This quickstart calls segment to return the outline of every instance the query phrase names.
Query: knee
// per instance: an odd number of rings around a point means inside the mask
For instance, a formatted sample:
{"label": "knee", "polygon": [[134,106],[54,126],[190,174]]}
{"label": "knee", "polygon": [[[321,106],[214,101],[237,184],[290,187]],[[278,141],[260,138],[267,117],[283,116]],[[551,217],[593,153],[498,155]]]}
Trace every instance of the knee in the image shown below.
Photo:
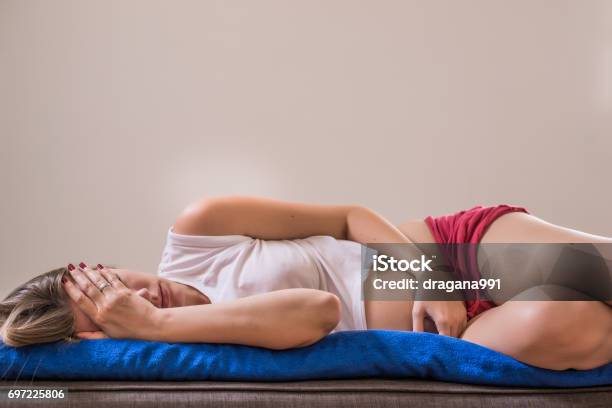
{"label": "knee", "polygon": [[550,361],[552,362],[548,368],[562,370],[571,368],[578,369],[595,368],[599,362],[593,362],[592,355],[605,344],[612,331],[609,322],[594,321],[593,309],[600,302],[584,301],[539,301],[530,303],[521,313],[518,317],[524,320],[527,329],[522,341],[522,346],[525,350],[544,351],[551,357]]}

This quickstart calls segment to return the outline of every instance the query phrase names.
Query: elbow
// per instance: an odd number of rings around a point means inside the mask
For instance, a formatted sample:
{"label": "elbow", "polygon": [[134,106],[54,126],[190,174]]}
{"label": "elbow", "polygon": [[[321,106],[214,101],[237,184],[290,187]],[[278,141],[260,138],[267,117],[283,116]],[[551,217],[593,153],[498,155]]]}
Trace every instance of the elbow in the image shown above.
{"label": "elbow", "polygon": [[309,290],[309,298],[307,304],[308,313],[303,316],[309,315],[300,326],[300,330],[295,330],[291,331],[289,336],[277,336],[273,343],[267,345],[268,349],[283,350],[309,346],[319,341],[335,329],[339,322],[341,317],[341,303],[338,297],[332,293],[316,290]]}
{"label": "elbow", "polygon": [[370,221],[372,218],[376,218],[376,213],[367,207],[359,205],[355,205],[351,207],[346,216],[346,222],[344,234],[344,239],[346,239],[357,242],[362,242],[359,236],[364,234],[356,234],[356,232],[363,231],[365,228],[370,229],[367,225],[371,223]]}
{"label": "elbow", "polygon": [[[291,297],[292,307],[287,307],[284,313],[285,317],[282,331],[268,338],[264,347],[276,350],[283,350],[304,347],[314,344],[323,338],[336,328],[341,318],[341,302],[337,296],[328,292],[312,289],[288,289],[292,292]],[[288,327],[285,322],[291,322]]]}
{"label": "elbow", "polygon": [[333,330],[334,330],[340,321],[341,317],[341,303],[338,297],[332,293],[324,292],[320,304],[320,324],[319,329],[323,332],[323,336],[329,334]]}
{"label": "elbow", "polygon": [[341,303],[338,297],[331,293],[320,291],[314,300],[317,304],[313,307],[314,315],[312,321],[313,323],[306,340],[301,342],[294,347],[302,347],[311,345],[317,342],[326,336],[337,327],[341,318]]}

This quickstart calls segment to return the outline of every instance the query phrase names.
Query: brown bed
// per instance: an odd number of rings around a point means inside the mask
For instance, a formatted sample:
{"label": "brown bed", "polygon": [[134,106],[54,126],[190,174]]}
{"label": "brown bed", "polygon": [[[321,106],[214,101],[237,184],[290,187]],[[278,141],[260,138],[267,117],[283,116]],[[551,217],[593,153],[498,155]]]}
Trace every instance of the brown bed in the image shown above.
{"label": "brown bed", "polygon": [[[612,386],[564,389],[542,389],[481,386],[411,379],[355,379],[349,380],[299,381],[295,382],[220,382],[214,381],[180,382],[57,381],[18,382],[8,381],[0,383],[2,394],[1,406],[16,407],[32,406],[59,407],[82,407],[93,406],[116,407],[221,407],[310,407],[459,407],[472,406],[489,408],[494,407],[608,407],[612,406]],[[8,401],[7,390],[21,388],[51,387],[66,390],[66,399],[53,401]]]}

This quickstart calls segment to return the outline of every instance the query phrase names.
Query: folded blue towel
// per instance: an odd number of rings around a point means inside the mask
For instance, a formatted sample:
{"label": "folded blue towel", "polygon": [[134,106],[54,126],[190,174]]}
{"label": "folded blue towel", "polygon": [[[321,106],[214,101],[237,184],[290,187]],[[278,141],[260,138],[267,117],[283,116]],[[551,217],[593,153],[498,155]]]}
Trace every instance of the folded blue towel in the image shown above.
{"label": "folded blue towel", "polygon": [[536,368],[484,347],[459,339],[429,333],[371,330],[335,333],[309,347],[280,351],[245,346],[221,344],[175,344],[130,340],[85,340],[75,344],[60,343],[32,346],[17,349],[0,345],[0,371],[2,379],[111,380],[210,380],[278,381],[372,377],[433,379],[454,382],[490,385],[538,387],[577,387],[612,384],[612,364],[586,371],[569,370],[557,371]]}

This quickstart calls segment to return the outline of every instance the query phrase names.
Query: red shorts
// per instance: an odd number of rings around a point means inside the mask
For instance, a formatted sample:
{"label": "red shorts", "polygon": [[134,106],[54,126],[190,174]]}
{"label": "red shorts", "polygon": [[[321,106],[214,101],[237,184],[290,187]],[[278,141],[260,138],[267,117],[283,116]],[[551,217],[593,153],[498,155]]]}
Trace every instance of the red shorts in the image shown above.
{"label": "red shorts", "polygon": [[[475,244],[479,243],[486,230],[498,217],[511,212],[520,212],[529,213],[525,208],[502,204],[495,206],[488,207],[476,206],[468,210],[464,210],[453,214],[436,217],[428,216],[425,221],[438,244],[443,247],[447,244]],[[470,280],[477,280],[481,278],[477,270],[476,245],[469,247],[474,248],[466,259],[457,259],[463,256],[462,251],[443,251],[448,257],[449,262],[461,279],[467,279],[461,271],[466,270],[472,271],[478,276],[469,276]],[[468,320],[495,306],[493,302],[486,300],[480,300],[477,295],[475,300],[465,300]],[[470,268],[459,268],[459,266],[467,262]]]}

